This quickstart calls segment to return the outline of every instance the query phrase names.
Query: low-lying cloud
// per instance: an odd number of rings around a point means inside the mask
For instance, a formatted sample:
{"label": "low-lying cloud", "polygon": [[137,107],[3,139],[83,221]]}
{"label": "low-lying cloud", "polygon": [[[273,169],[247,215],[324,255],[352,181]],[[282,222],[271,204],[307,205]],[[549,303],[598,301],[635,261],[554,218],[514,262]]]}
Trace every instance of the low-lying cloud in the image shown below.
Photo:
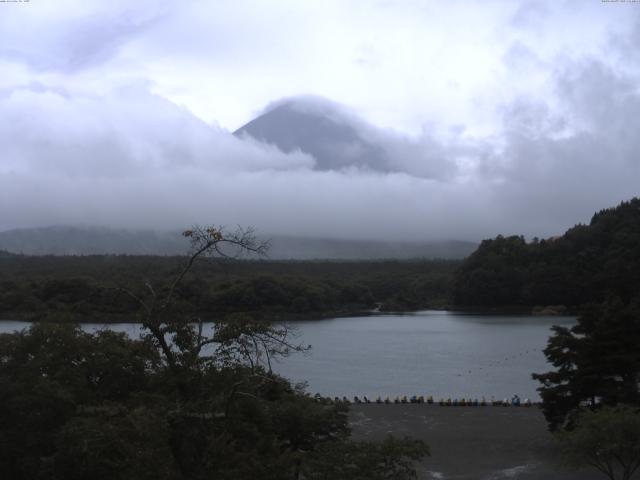
{"label": "low-lying cloud", "polygon": [[[637,135],[640,99],[630,80],[617,77],[597,62],[572,68],[570,76],[559,72],[557,85],[565,101],[565,116],[555,116],[541,104],[522,102],[504,109],[505,134],[499,142],[451,138],[442,142],[429,135],[413,140],[416,156],[407,151],[406,140],[383,131],[381,138],[404,171],[385,173],[354,168],[331,171],[314,171],[314,158],[298,151],[288,154],[250,139],[238,139],[227,131],[207,125],[185,109],[152,94],[141,86],[116,90],[105,96],[80,96],[35,85],[3,91],[0,101],[0,116],[6,122],[0,133],[4,153],[0,165],[0,219],[3,229],[54,224],[76,224],[167,229],[202,223],[255,225],[262,232],[346,238],[402,239],[478,239],[503,232],[545,236],[563,231],[577,221],[587,221],[592,212],[637,194],[640,178]],[[428,163],[434,151],[448,174],[430,177],[419,174],[420,162]],[[365,133],[373,136],[377,130],[370,126]]]}
{"label": "low-lying cloud", "polygon": [[[636,40],[640,35],[637,9],[632,5],[550,2],[542,8],[535,2],[487,2],[477,9],[462,1],[444,7],[438,2],[383,2],[362,10],[339,1],[318,3],[241,1],[225,4],[157,0],[117,1],[100,4],[65,0],[3,6],[0,21],[0,146],[0,229],[64,224],[174,230],[198,223],[253,225],[264,233],[364,239],[480,239],[501,233],[543,237],[557,234],[576,223],[588,221],[593,212],[639,194],[640,100]],[[301,93],[322,94],[354,107],[343,107],[341,119],[364,142],[346,146],[354,160],[364,144],[383,154],[366,165],[360,160],[322,167],[319,159],[299,151],[286,152],[248,138],[237,138],[213,120],[236,127],[249,111],[276,98]]]}
{"label": "low-lying cloud", "polygon": [[[273,147],[248,139],[241,140],[226,131],[208,126],[187,111],[139,88],[114,91],[107,97],[80,97],[39,88],[20,88],[5,93],[0,100],[0,115],[7,120],[7,127],[0,134],[5,153],[0,168],[0,217],[5,228],[58,224],[82,224],[140,228],[177,228],[194,223],[251,224],[266,232],[349,238],[408,238],[474,237],[480,222],[479,202],[468,199],[479,187],[467,182],[464,189],[453,183],[419,177],[407,172],[383,173],[353,168],[336,171],[315,171],[313,158],[301,152],[286,154]],[[444,212],[453,207],[452,201],[460,208],[468,201],[468,215],[453,224]]]}

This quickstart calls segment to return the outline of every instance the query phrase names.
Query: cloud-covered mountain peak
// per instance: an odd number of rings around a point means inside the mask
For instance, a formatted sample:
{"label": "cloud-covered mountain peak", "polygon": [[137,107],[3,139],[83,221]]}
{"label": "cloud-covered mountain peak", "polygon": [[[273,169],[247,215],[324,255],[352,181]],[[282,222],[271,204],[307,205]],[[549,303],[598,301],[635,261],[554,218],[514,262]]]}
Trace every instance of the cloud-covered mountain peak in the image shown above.
{"label": "cloud-covered mountain peak", "polygon": [[337,123],[345,122],[350,116],[352,120],[357,117],[348,107],[344,105],[322,96],[307,94],[309,95],[300,95],[285,97],[269,103],[264,109],[262,113],[265,114],[277,110],[291,110],[301,114],[320,116],[330,118]]}
{"label": "cloud-covered mountain peak", "polygon": [[366,130],[373,129],[341,105],[321,97],[309,96],[301,96],[288,98],[274,102],[268,106],[262,114],[239,129],[234,133],[239,136],[248,136],[262,142],[274,145],[284,152],[300,151],[312,155],[316,162],[315,169],[320,170],[338,170],[350,167],[387,172],[393,171],[388,153]]}

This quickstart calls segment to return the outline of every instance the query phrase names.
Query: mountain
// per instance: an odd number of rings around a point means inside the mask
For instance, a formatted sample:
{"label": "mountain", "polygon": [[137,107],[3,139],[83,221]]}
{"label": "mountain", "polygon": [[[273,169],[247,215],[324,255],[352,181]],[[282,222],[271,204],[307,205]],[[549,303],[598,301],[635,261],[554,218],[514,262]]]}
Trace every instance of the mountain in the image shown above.
{"label": "mountain", "polygon": [[464,241],[401,242],[364,241],[350,240],[277,236],[272,238],[269,253],[269,258],[280,259],[311,260],[316,259],[351,260],[402,259],[420,258],[459,259],[466,257],[477,247],[476,243]]}
{"label": "mountain", "polygon": [[9,230],[0,232],[0,250],[15,253],[21,253],[29,255],[89,255],[93,254],[170,255],[184,252],[188,246],[184,239],[177,232],[169,233],[150,231],[136,231],[95,227],[52,226],[48,227]]}
{"label": "mountain", "polygon": [[303,96],[281,101],[267,108],[266,112],[235,131],[234,135],[241,137],[247,136],[259,141],[270,144],[287,153],[298,150],[311,155],[316,159],[316,170],[337,170],[348,167],[355,167],[386,172],[394,170],[385,147],[375,140],[376,135],[372,135],[372,128],[363,121],[350,113],[340,105],[323,98]]}
{"label": "mountain", "polygon": [[[188,242],[177,232],[137,231],[91,227],[54,226],[41,228],[17,229],[0,232],[0,250],[31,255],[79,255],[102,254],[158,255],[178,255],[186,253],[188,249]],[[435,258],[452,259],[462,258],[471,253],[476,247],[476,243],[461,241],[413,242],[381,242],[334,239],[323,239],[286,236],[272,236],[268,258],[301,260],[322,259],[350,260],[381,259]]]}

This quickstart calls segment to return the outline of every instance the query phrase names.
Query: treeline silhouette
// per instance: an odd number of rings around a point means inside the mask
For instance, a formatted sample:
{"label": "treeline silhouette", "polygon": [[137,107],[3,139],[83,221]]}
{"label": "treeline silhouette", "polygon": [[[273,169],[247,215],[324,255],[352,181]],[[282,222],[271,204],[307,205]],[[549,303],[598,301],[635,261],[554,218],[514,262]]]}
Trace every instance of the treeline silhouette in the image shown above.
{"label": "treeline silhouette", "polygon": [[511,306],[563,305],[575,307],[592,302],[600,302],[612,294],[627,302],[640,287],[640,199],[634,198],[616,207],[602,210],[593,216],[589,225],[576,225],[561,236],[544,240],[534,239],[528,243],[522,236],[499,236],[494,239],[483,241],[475,252],[463,261],[455,276],[452,297],[455,305],[500,307]]}
{"label": "treeline silhouette", "polygon": [[[381,306],[382,310],[412,310],[449,304],[453,272],[460,262],[438,260],[345,262],[324,261],[204,261],[195,266],[179,287],[180,308],[183,313],[191,313],[214,319],[230,313],[250,313],[256,317],[268,319],[339,315],[368,310]],[[132,280],[153,282],[166,278],[181,267],[185,257],[132,256],[25,256],[0,254],[0,318],[14,319],[66,321],[113,321],[132,320],[138,306],[132,298],[121,291],[118,286],[130,284]]]}

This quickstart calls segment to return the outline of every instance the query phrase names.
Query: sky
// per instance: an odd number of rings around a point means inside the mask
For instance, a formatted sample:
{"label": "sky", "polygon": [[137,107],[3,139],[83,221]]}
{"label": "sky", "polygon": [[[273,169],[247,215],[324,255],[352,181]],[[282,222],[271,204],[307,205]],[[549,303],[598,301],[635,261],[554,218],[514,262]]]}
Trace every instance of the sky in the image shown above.
{"label": "sky", "polygon": [[[640,180],[640,49],[640,3],[593,0],[508,1],[348,0],[236,0],[232,2],[193,0],[113,0],[108,2],[81,0],[25,0],[0,4],[0,230],[50,225],[87,225],[155,229],[183,228],[193,224],[251,225],[263,233],[381,240],[483,239],[502,233],[544,237],[560,234],[574,224],[588,222],[593,212],[638,195]],[[338,170],[318,171],[314,157],[298,151],[285,153],[270,145],[232,136],[232,132],[282,98],[325,98],[368,139],[389,151],[396,169],[390,172],[351,167]]]}

